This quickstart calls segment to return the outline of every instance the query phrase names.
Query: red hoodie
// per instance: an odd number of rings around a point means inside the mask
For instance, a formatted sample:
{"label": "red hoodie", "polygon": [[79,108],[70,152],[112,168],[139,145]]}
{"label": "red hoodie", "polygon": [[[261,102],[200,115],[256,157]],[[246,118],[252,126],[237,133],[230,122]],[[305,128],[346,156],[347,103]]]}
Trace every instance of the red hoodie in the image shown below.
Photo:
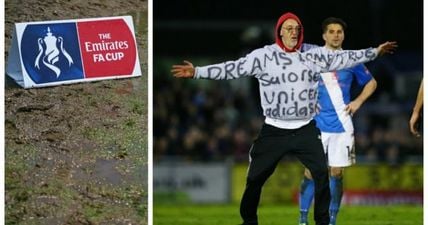
{"label": "red hoodie", "polygon": [[[302,44],[303,40],[303,36],[304,32],[303,26],[300,20],[295,14],[288,12],[286,13],[285,13],[279,18],[276,26],[275,39],[276,44],[280,46],[280,48],[287,52],[293,52],[300,48]],[[298,41],[295,47],[291,49],[285,47],[282,41],[280,34],[280,30],[282,26],[282,24],[288,19],[292,19],[296,20],[299,25],[300,25],[301,29],[299,34]]]}

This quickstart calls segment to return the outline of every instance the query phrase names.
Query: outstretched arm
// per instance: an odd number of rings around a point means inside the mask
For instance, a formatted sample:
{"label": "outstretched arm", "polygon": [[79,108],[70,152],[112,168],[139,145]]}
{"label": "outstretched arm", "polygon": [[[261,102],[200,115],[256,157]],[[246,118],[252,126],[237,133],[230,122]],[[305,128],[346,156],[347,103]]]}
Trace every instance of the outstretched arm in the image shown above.
{"label": "outstretched arm", "polygon": [[254,76],[260,73],[265,68],[265,64],[262,64],[263,60],[274,57],[275,52],[273,53],[265,48],[260,48],[253,51],[245,56],[233,61],[228,61],[220,63],[210,65],[202,66],[198,66],[194,67],[192,63],[188,61],[184,61],[184,65],[173,65],[171,71],[174,76],[178,78],[188,78],[203,79],[220,80],[224,80],[237,79],[243,77]]}
{"label": "outstretched arm", "polygon": [[311,67],[317,72],[326,72],[339,70],[353,67],[359,64],[365,63],[373,60],[378,56],[383,55],[387,53],[392,54],[397,47],[396,42],[385,42],[377,47],[376,49],[372,48],[365,49],[359,50],[337,50],[335,51],[324,48],[315,48],[301,54],[301,58],[315,66]]}
{"label": "outstretched arm", "polygon": [[420,137],[420,133],[417,131],[417,127],[421,111],[423,103],[423,79],[422,79],[418,93],[415,105],[409,122],[410,128],[411,133],[417,137]]}
{"label": "outstretched arm", "polygon": [[352,101],[346,106],[345,110],[346,110],[348,114],[353,115],[361,106],[367,99],[369,97],[373,94],[376,89],[377,85],[377,83],[375,79],[373,77],[364,87],[361,93]]}
{"label": "outstretched arm", "polygon": [[184,65],[173,65],[171,71],[174,77],[181,78],[192,78],[194,77],[195,69],[192,63],[188,61],[184,60]]}

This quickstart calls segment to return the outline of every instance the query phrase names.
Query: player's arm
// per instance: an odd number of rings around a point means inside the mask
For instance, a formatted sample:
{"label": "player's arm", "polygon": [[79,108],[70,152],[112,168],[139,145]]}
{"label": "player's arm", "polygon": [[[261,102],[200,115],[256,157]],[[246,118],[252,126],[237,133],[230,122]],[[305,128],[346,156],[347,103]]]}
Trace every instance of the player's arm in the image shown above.
{"label": "player's arm", "polygon": [[422,80],[419,89],[415,105],[413,109],[413,113],[412,114],[409,122],[410,128],[411,133],[417,137],[420,137],[420,133],[417,131],[417,127],[423,103],[423,78]]}
{"label": "player's arm", "polygon": [[373,94],[377,87],[377,82],[373,77],[364,87],[361,93],[352,101],[346,106],[345,110],[351,115],[355,114],[355,113],[368,98]]}

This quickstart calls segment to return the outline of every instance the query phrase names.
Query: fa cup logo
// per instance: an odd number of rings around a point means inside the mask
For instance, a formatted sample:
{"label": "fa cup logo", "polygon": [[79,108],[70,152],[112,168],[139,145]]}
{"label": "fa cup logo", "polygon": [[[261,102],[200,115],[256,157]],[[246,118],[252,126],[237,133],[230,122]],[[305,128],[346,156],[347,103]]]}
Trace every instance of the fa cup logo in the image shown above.
{"label": "fa cup logo", "polygon": [[59,60],[60,53],[64,56],[68,62],[69,68],[73,64],[73,60],[64,48],[63,45],[63,37],[55,37],[51,32],[50,28],[48,26],[46,36],[43,38],[39,38],[38,41],[39,52],[33,65],[40,70],[39,62],[40,62],[55,73],[57,78],[58,78],[61,73],[60,68],[55,65]]}

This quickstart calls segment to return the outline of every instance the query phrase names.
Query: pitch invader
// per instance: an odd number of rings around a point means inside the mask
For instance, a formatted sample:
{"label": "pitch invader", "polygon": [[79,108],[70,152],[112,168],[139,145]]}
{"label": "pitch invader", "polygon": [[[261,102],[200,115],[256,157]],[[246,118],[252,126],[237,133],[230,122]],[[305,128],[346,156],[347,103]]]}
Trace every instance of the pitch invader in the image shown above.
{"label": "pitch invader", "polygon": [[[343,193],[343,176],[345,167],[350,166],[355,163],[354,134],[354,130],[352,120],[352,116],[375,90],[377,85],[376,81],[364,65],[361,64],[352,68],[341,70],[334,72],[322,73],[318,91],[318,101],[320,105],[319,114],[315,116],[317,126],[321,131],[321,137],[323,145],[328,161],[330,177],[330,186],[331,198],[329,211],[330,215],[330,225],[336,225],[336,219],[338,214]],[[345,35],[346,24],[342,19],[330,17],[323,21],[322,26],[323,34],[322,36],[325,42],[325,47],[334,50],[341,50]],[[314,182],[308,169],[305,168],[304,178],[301,184],[300,197],[300,214],[299,225],[308,225],[307,215],[314,195]],[[351,84],[354,79],[364,88],[357,98],[351,101],[350,94]]]}

